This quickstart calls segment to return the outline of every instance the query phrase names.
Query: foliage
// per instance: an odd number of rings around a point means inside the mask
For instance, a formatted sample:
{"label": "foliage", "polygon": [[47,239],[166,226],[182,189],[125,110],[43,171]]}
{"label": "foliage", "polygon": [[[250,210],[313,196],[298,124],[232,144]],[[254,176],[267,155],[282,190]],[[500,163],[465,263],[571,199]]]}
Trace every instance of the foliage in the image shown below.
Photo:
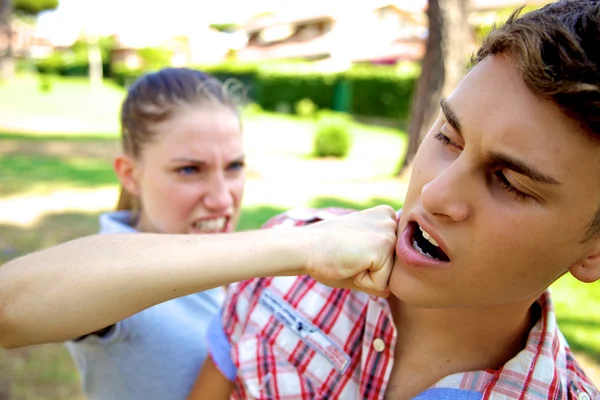
{"label": "foliage", "polygon": [[223,32],[228,33],[237,31],[239,29],[239,25],[235,23],[214,23],[209,25],[209,27],[220,32]]}
{"label": "foliage", "polygon": [[384,117],[402,120],[406,120],[409,116],[413,90],[418,78],[418,69],[399,70],[395,67],[385,66],[356,66],[346,73],[346,78],[350,84],[350,90],[352,94],[350,112],[355,115]]}
{"label": "foliage", "polygon": [[137,53],[141,60],[143,65],[143,68],[148,71],[155,71],[162,68],[169,66],[171,62],[172,52],[167,49],[159,47],[147,47],[138,50]]}
{"label": "foliage", "polygon": [[54,10],[58,7],[59,1],[57,0],[12,0],[13,4],[13,9],[16,15],[17,14],[28,16],[36,16],[43,11],[47,11]]}
{"label": "foliage", "polygon": [[[414,63],[402,64],[396,67],[388,66],[360,65],[344,72],[327,72],[319,70],[313,64],[304,62],[280,62],[272,61],[260,64],[244,62],[227,61],[219,64],[195,66],[195,68],[211,74],[223,82],[235,81],[244,88],[244,94],[250,101],[259,104],[263,110],[295,112],[299,115],[310,115],[313,104],[316,110],[330,109],[368,117],[380,117],[398,120],[407,120],[409,114],[413,90],[420,71]],[[118,84],[124,85],[129,78],[139,76],[148,70],[128,70],[123,67],[113,66],[113,75]]]}
{"label": "foliage", "polygon": [[244,105],[243,109],[243,113],[247,116],[252,116],[261,114],[263,112],[262,107],[258,104],[254,102],[252,102]]}
{"label": "foliage", "polygon": [[48,75],[44,74],[40,74],[39,79],[39,85],[38,87],[40,92],[45,93],[51,92],[52,90],[52,84],[51,77]]}
{"label": "foliage", "polygon": [[[485,23],[478,25],[474,27],[475,34],[475,38],[477,43],[481,43],[484,38],[494,29],[495,25],[500,25],[507,20],[510,15],[515,11],[515,7],[508,7],[500,10],[496,11],[494,21],[493,23]],[[523,14],[539,9],[542,5],[525,5],[522,9],[521,14]]]}
{"label": "foliage", "polygon": [[[36,62],[37,71],[43,74],[52,74],[64,76],[88,76],[89,72],[88,43],[84,38],[78,38],[67,50],[55,51],[48,58],[40,60]],[[112,70],[110,60],[111,51],[115,48],[115,40],[111,37],[100,37],[99,44],[103,65],[103,76],[107,78],[112,76]]]}
{"label": "foliage", "polygon": [[314,116],[317,111],[317,107],[311,99],[307,98],[303,98],[295,104],[295,111],[298,116],[302,118],[310,118],[314,117]]}
{"label": "foliage", "polygon": [[257,94],[257,100],[265,110],[276,110],[282,104],[288,105],[291,108],[298,101],[304,98],[308,98],[319,108],[332,108],[334,97],[334,92],[337,79],[337,74],[324,73],[308,70],[290,70],[283,68],[263,68],[259,70],[256,79],[256,83],[258,87]]}
{"label": "foliage", "polygon": [[343,158],[347,156],[350,150],[351,142],[350,125],[346,119],[335,116],[329,115],[320,118],[317,124],[313,145],[313,152],[316,157],[330,157]]}

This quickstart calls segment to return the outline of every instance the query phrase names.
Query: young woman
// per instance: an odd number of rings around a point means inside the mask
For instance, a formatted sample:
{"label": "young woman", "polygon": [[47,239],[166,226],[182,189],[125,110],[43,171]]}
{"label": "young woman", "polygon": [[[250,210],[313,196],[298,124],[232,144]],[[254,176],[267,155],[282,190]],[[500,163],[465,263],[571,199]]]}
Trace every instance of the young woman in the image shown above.
{"label": "young woman", "polygon": [[[184,399],[190,390],[207,353],[204,337],[207,324],[218,311],[224,298],[223,285],[256,276],[309,274],[328,283],[345,286],[357,285],[378,294],[385,294],[395,241],[395,212],[390,208],[382,207],[302,229],[233,233],[239,217],[245,178],[241,122],[233,100],[218,80],[198,71],[180,68],[163,70],[140,78],[129,90],[121,113],[123,154],[116,158],[114,167],[123,188],[117,211],[100,216],[101,235],[80,239],[15,260],[0,268],[0,343],[7,348],[64,339],[80,370],[85,394],[91,399]],[[343,251],[346,245],[358,250],[349,254]]]}

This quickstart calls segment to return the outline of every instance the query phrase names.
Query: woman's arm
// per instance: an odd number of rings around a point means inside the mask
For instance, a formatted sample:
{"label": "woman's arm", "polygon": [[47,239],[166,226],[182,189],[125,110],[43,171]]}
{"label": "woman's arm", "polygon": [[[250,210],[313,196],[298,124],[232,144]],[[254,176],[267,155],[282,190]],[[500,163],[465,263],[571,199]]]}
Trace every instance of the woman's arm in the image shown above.
{"label": "woman's arm", "polygon": [[201,235],[129,234],[96,235],[75,240],[13,260],[0,268],[0,346],[8,348],[73,339],[113,324],[153,305],[178,297],[254,277],[309,274],[330,285],[355,285],[376,293],[385,293],[387,281],[393,263],[397,224],[394,210],[386,206],[378,207],[295,229],[280,228],[225,234]]}
{"label": "woman's arm", "polygon": [[229,400],[234,384],[225,377],[216,366],[211,357],[208,357],[204,363],[192,390],[188,396],[187,400],[202,400],[206,399],[217,400]]}

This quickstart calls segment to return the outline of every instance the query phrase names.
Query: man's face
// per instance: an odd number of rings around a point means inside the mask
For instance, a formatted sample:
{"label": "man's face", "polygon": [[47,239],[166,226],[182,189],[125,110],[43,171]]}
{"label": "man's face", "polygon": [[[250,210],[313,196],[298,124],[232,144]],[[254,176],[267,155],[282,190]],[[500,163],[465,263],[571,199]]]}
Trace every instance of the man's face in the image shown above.
{"label": "man's face", "polygon": [[[534,301],[549,285],[573,266],[589,258],[598,247],[598,240],[584,241],[588,227],[600,204],[599,148],[574,121],[568,118],[552,102],[535,97],[522,80],[517,70],[505,56],[488,57],[473,69],[444,103],[440,117],[423,142],[416,157],[399,227],[396,263],[390,281],[391,292],[406,303],[423,307],[487,307]],[[431,236],[447,254],[441,254],[429,240]],[[420,253],[428,253],[444,261],[438,261]]]}

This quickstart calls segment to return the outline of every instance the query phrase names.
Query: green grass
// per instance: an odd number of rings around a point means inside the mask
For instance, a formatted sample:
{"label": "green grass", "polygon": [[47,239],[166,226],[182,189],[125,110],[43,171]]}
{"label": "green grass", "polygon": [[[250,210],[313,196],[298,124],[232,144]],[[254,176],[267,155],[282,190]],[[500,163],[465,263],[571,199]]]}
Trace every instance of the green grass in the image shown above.
{"label": "green grass", "polygon": [[[315,121],[307,119],[300,119],[293,116],[270,113],[263,113],[244,116],[245,143],[247,151],[251,155],[255,153],[261,156],[273,156],[283,159],[297,158],[302,159],[311,159],[313,151],[313,139],[315,132]],[[393,175],[408,143],[406,134],[399,130],[383,127],[370,126],[356,122],[351,122],[352,147],[349,155],[344,161],[343,167],[347,176],[359,177],[387,177]]]}
{"label": "green grass", "polygon": [[570,275],[560,278],[552,287],[553,299],[558,318],[559,326],[573,349],[587,354],[600,364],[600,282],[585,284],[578,281]]}
{"label": "green grass", "polygon": [[111,134],[85,133],[73,134],[69,134],[34,132],[10,132],[0,131],[0,140],[5,141],[15,141],[23,143],[37,142],[38,143],[63,142],[73,143],[90,142],[119,142],[119,137],[117,133]]}
{"label": "green grass", "polygon": [[118,124],[119,107],[125,93],[123,89],[106,80],[104,85],[92,92],[85,78],[71,78],[51,77],[53,90],[45,94],[38,90],[39,81],[37,77],[29,75],[18,76],[15,80],[0,85],[0,112],[4,120],[10,118],[11,120],[26,119],[38,119],[49,124],[55,120],[63,121],[67,120],[79,123],[98,133],[114,133],[119,131]]}
{"label": "green grass", "polygon": [[77,187],[82,188],[96,188],[109,185],[116,185],[117,181],[111,165],[103,160],[73,157],[69,158],[35,155],[6,155],[0,157],[0,169],[3,173],[0,177],[0,196],[4,196],[27,192],[46,193],[54,190],[58,187],[65,188]]}
{"label": "green grass", "polygon": [[61,344],[51,344],[38,346],[10,351],[0,351],[0,398],[14,400],[83,400],[79,387],[79,379],[73,362],[70,356]]}

